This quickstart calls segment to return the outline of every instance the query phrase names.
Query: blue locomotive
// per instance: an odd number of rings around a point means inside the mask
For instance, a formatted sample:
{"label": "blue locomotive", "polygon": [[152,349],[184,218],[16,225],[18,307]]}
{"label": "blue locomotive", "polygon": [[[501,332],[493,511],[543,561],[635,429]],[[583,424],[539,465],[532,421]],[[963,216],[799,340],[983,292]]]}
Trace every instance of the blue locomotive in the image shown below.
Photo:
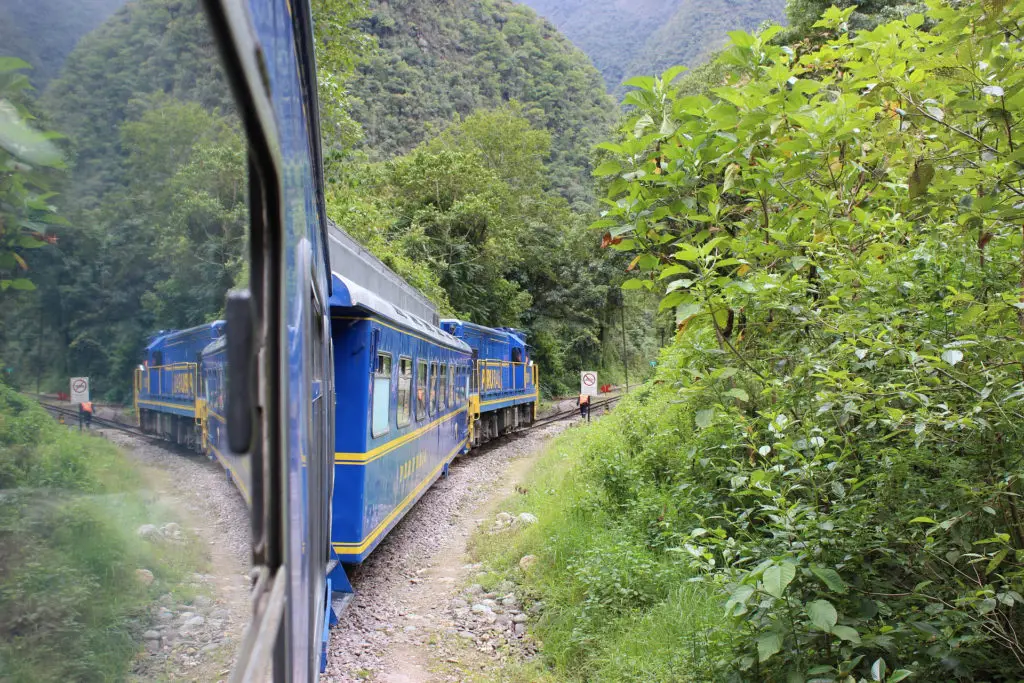
{"label": "blue locomotive", "polygon": [[145,430],[218,459],[250,506],[252,522],[253,616],[242,642],[234,679],[311,681],[324,666],[332,594],[351,590],[343,566],[363,561],[460,452],[534,419],[538,379],[523,336],[513,329],[491,330],[456,321],[445,330],[430,302],[327,221],[310,0],[204,0],[214,43],[220,51],[248,144],[250,225],[249,283],[226,297],[225,320],[154,336],[134,377],[139,424]]}
{"label": "blue locomotive", "polygon": [[181,331],[160,331],[145,348],[143,363],[136,369],[134,378],[136,410],[139,426],[145,431],[197,451],[204,451],[202,436],[205,409],[200,386],[200,366],[204,348],[224,334],[224,321],[218,321]]}
{"label": "blue locomotive", "polygon": [[489,328],[454,319],[441,320],[441,328],[470,346],[472,357],[469,410],[470,442],[475,446],[535,421],[538,402],[538,376],[536,367],[529,358],[529,348],[521,331],[511,328]]}

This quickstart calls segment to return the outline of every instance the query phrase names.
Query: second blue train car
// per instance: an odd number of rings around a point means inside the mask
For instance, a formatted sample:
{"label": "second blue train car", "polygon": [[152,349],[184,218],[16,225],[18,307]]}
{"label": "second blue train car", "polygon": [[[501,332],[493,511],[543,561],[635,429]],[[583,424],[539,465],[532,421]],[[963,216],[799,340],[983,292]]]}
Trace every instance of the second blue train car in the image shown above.
{"label": "second blue train car", "polygon": [[337,393],[335,473],[332,520],[332,549],[340,563],[360,564],[391,529],[442,474],[454,458],[468,447],[467,406],[472,354],[469,346],[429,322],[400,308],[350,280],[335,274],[330,302],[336,389]]}

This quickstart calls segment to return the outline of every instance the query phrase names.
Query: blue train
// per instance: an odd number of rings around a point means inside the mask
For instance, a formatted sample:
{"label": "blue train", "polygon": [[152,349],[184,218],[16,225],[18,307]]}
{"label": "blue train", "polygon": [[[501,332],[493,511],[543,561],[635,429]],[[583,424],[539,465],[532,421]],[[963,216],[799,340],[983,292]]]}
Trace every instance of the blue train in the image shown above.
{"label": "blue train", "polygon": [[[458,320],[439,320],[435,306],[333,224],[329,231],[332,293],[328,300],[334,415],[333,463],[331,499],[329,577],[338,609],[351,589],[344,567],[362,562],[458,456],[489,440],[533,422],[538,401],[538,372],[523,333],[510,328],[489,328]],[[249,459],[235,454],[227,443],[226,395],[230,377],[226,355],[225,323],[218,321],[185,330],[158,333],[145,349],[145,359],[135,372],[136,404],[141,429],[203,453],[220,462],[247,502],[252,507],[252,471]],[[314,381],[311,401],[322,401],[327,382]]]}

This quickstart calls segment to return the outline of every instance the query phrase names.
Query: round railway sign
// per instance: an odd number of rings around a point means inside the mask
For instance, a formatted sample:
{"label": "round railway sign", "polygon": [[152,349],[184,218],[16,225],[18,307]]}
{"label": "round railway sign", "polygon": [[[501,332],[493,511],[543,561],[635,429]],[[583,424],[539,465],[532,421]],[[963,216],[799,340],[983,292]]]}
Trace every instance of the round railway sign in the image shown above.
{"label": "round railway sign", "polygon": [[584,373],[582,376],[582,381],[585,386],[594,386],[597,380],[596,378],[596,374],[592,373]]}
{"label": "round railway sign", "polygon": [[70,386],[70,403],[76,403],[89,402],[89,377],[72,377],[69,382]]}

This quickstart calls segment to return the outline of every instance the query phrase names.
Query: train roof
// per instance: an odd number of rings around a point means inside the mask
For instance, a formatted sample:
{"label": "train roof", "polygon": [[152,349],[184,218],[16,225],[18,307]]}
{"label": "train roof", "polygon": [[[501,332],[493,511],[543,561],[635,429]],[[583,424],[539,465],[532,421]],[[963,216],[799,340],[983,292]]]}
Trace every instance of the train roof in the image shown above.
{"label": "train roof", "polygon": [[204,332],[208,332],[218,337],[224,334],[225,321],[219,320],[182,330],[162,330],[158,332],[151,338],[145,349],[147,351],[157,348],[167,346],[194,336],[198,333]]}
{"label": "train roof", "polygon": [[362,286],[335,272],[332,276],[333,291],[329,301],[331,308],[354,308],[361,309],[395,324],[407,331],[418,335],[436,343],[471,354],[471,349],[466,343],[429,322],[395,305]]}
{"label": "train roof", "polygon": [[221,336],[211,342],[203,348],[202,353],[204,357],[214,353],[220,352],[226,348],[226,336]]}
{"label": "train roof", "polygon": [[438,326],[439,318],[436,306],[425,296],[402,278],[340,228],[332,221],[328,221],[329,229],[330,262],[332,271],[343,274],[345,280],[375,294],[377,298],[434,326]]}
{"label": "train roof", "polygon": [[511,343],[522,346],[528,346],[525,333],[514,328],[505,327],[497,328],[492,328],[457,319],[444,319],[440,321],[442,325],[448,324],[478,332],[507,343]]}

